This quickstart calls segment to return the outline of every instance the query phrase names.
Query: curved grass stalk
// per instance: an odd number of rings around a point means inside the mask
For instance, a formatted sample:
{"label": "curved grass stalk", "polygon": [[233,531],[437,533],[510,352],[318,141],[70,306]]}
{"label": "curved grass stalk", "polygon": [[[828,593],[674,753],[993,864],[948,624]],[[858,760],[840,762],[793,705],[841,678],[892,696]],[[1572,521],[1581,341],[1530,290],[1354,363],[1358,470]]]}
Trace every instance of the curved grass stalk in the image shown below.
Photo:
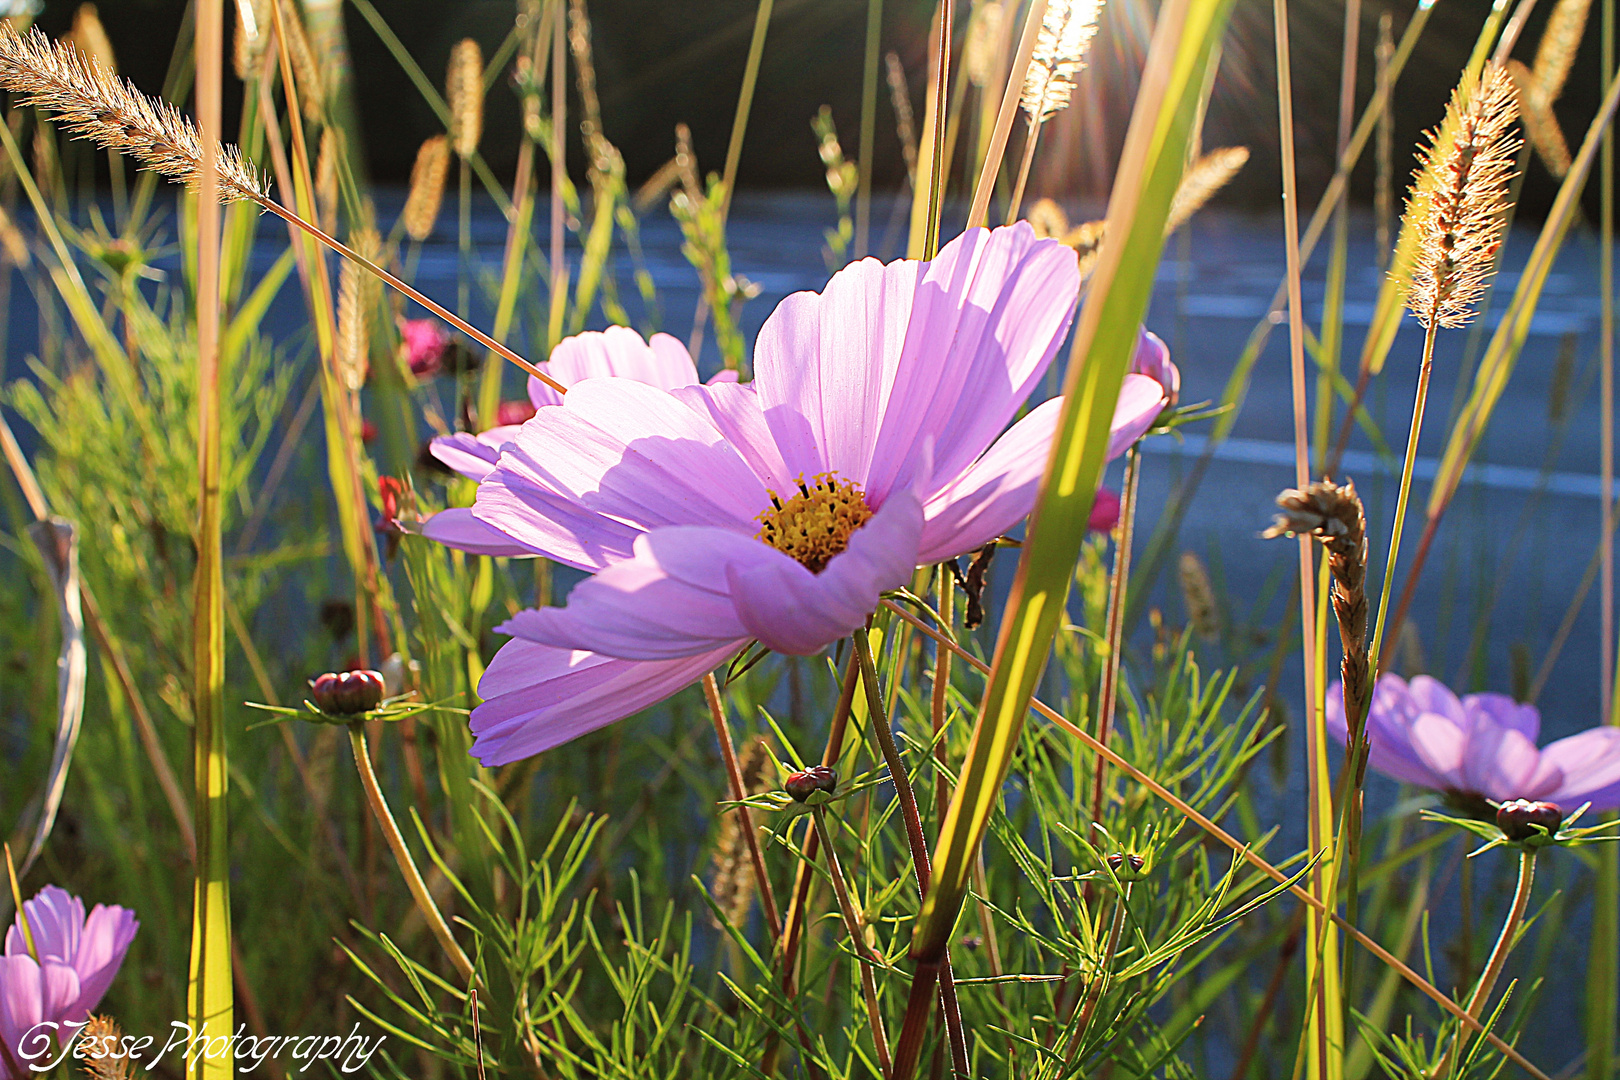
{"label": "curved grass stalk", "polygon": [[[1513,946],[1521,926],[1533,885],[1536,851],[1533,847],[1521,849],[1517,883],[1514,896],[1500,933],[1478,982],[1466,1005],[1467,1016],[1476,1019],[1481,1016]],[[1431,1078],[1443,1078],[1451,1075],[1458,1055],[1463,1048],[1464,1034],[1460,1028]]]}
{"label": "curved grass stalk", "polygon": [[[741,803],[748,795],[739,766],[717,681],[712,672],[705,675],[702,682],[704,694],[715,728],[733,800]],[[748,851],[763,911],[774,944],[781,936],[782,925],[749,810],[746,806],[738,806],[734,811]]]}
{"label": "curved grass stalk", "polygon": [[455,939],[426,886],[385,799],[371,763],[363,721],[349,724],[349,737],[358,775],[369,806],[421,915],[463,982],[470,986],[481,985],[472,963]]}

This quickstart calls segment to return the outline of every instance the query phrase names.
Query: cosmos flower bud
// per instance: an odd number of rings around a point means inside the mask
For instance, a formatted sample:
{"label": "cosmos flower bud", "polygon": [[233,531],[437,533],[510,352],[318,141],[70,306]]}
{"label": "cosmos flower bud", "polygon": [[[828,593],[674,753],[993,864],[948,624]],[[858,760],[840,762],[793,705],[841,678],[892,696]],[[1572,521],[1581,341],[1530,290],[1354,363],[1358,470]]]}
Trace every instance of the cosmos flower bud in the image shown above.
{"label": "cosmos flower bud", "polygon": [[366,669],[322,674],[311,682],[313,703],[322,711],[333,716],[354,716],[368,712],[377,707],[384,697],[385,683],[383,675],[378,671]]}
{"label": "cosmos flower bud", "polygon": [[1536,826],[1544,828],[1548,834],[1556,832],[1565,817],[1560,806],[1552,802],[1517,799],[1500,804],[1496,813],[1496,822],[1508,839],[1521,842],[1533,839],[1541,835]]}
{"label": "cosmos flower bud", "polygon": [[797,802],[805,802],[816,792],[832,793],[836,787],[838,777],[835,769],[821,764],[788,775],[784,783],[784,790]]}
{"label": "cosmos flower bud", "polygon": [[1133,853],[1126,853],[1116,852],[1107,856],[1108,866],[1121,881],[1134,881],[1140,877],[1145,866],[1145,859],[1140,855]]}

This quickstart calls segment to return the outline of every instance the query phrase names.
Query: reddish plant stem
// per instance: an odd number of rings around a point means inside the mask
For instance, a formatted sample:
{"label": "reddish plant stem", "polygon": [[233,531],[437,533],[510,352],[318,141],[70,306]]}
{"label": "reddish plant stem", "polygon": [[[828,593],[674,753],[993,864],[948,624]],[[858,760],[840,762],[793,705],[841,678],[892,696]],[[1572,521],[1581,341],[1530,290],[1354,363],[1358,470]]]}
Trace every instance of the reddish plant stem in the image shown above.
{"label": "reddish plant stem", "polygon": [[[740,770],[717,681],[712,672],[703,677],[703,689],[715,728],[733,800],[740,803],[748,796]],[[746,806],[738,806],[735,811],[749,854],[762,907],[773,943],[781,937],[782,925],[749,810]]]}

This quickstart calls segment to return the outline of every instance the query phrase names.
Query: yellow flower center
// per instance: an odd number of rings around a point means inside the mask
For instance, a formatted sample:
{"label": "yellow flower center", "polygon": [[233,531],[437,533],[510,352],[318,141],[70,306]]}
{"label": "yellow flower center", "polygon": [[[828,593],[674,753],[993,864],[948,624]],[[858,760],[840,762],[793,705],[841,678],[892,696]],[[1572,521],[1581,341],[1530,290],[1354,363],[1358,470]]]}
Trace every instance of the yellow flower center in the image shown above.
{"label": "yellow flower center", "polygon": [[820,573],[834,557],[845,550],[850,538],[873,514],[858,483],[838,479],[832,472],[818,475],[807,485],[802,476],[797,479],[797,492],[784,499],[777,492],[770,492],[772,506],[755,518],[762,524],[756,538],[799,562],[814,573]]}

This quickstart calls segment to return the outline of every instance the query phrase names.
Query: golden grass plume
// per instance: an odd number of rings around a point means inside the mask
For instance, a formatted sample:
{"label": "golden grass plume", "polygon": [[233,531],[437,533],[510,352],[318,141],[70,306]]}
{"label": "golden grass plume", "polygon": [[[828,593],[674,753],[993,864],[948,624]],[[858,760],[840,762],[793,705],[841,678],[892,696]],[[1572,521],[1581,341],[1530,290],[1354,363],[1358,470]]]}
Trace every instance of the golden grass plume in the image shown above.
{"label": "golden grass plume", "polygon": [[20,269],[27,268],[32,260],[26,240],[10,215],[0,206],[0,256],[11,265]]}
{"label": "golden grass plume", "polygon": [[1182,552],[1178,564],[1178,579],[1189,624],[1200,639],[1206,642],[1215,642],[1220,636],[1220,615],[1214,589],[1206,567],[1197,554],[1189,550]]}
{"label": "golden grass plume", "polygon": [[[732,926],[743,926],[754,898],[756,885],[745,836],[737,812],[725,812],[722,816],[712,862],[711,893],[716,905]],[[772,756],[769,742],[760,736],[750,741],[739,758],[739,768],[745,793],[752,795],[763,791],[772,777]]]}
{"label": "golden grass plume", "polygon": [[445,135],[436,135],[425,140],[420,147],[411,174],[409,191],[402,215],[405,230],[412,239],[420,242],[426,240],[433,230],[441,208],[449,159],[449,147]]}
{"label": "golden grass plume", "polygon": [[282,34],[304,116],[312,122],[318,121],[324,113],[326,98],[325,85],[303,22],[296,5],[290,0],[279,0],[277,7],[279,18],[277,25],[284,33]]}
{"label": "golden grass plume", "polygon": [[1573,161],[1567,141],[1551,105],[1533,71],[1517,60],[1509,60],[1506,67],[1517,89],[1520,113],[1525,131],[1537,154],[1552,174],[1560,180],[1566,175]]}
{"label": "golden grass plume", "polygon": [[315,184],[317,210],[321,226],[326,232],[335,234],[339,196],[337,158],[339,151],[339,135],[334,128],[329,127],[322,130],[316,165]]}
{"label": "golden grass plume", "polygon": [[272,18],[269,7],[269,0],[236,0],[235,7],[236,16],[233,43],[233,68],[239,80],[246,82],[257,75],[260,60],[267,42]]}
{"label": "golden grass plume", "polygon": [[1204,206],[1206,202],[1238,173],[1249,160],[1250,153],[1246,146],[1218,148],[1202,155],[1186,170],[1173,197],[1166,225],[1166,234],[1174,232]]}
{"label": "golden grass plume", "polygon": [[[336,369],[343,386],[352,391],[358,391],[366,381],[369,365],[371,315],[377,299],[377,279],[354,261],[345,259],[341,262],[337,319]],[[357,230],[350,238],[350,246],[367,259],[376,259],[381,245],[377,233],[370,228]]]}
{"label": "golden grass plume", "polygon": [[[111,74],[66,43],[52,43],[34,28],[21,36],[7,24],[0,27],[0,86],[21,95],[23,102],[57,114],[57,120],[73,134],[90,139],[102,147],[129,155],[144,165],[196,190],[201,167],[202,147],[194,124],[170,104],[143,96],[126,81]],[[260,201],[264,196],[262,180],[233,145],[218,146],[219,197],[223,203],[242,199]]]}
{"label": "golden grass plume", "polygon": [[446,98],[451,118],[450,133],[454,151],[463,159],[469,158],[477,152],[482,133],[484,104],[483,61],[481,50],[476,40],[465,37],[452,48],[446,76]]}
{"label": "golden grass plume", "polygon": [[1001,47],[1004,10],[999,0],[984,0],[974,7],[963,50],[963,69],[971,84],[982,89],[990,82],[997,67],[998,51]]}
{"label": "golden grass plume", "polygon": [[79,1034],[74,1055],[82,1062],[85,1074],[93,1080],[130,1080],[133,1071],[127,1053],[122,1052],[123,1034],[118,1024],[108,1016],[91,1016]]}
{"label": "golden grass plume", "polygon": [[886,68],[885,72],[893,109],[895,113],[897,133],[908,174],[915,179],[917,168],[918,147],[915,130],[915,120],[903,65],[896,53],[891,51],[885,57]]}
{"label": "golden grass plume", "polygon": [[1416,218],[1421,243],[1406,304],[1427,330],[1433,324],[1450,329],[1468,324],[1494,270],[1508,203],[1508,186],[1515,173],[1515,159],[1520,143],[1511,130],[1517,115],[1517,94],[1511,77],[1502,66],[1489,65],[1476,80],[1467,80],[1453,92],[1444,124],[1432,132],[1408,199],[1406,215]]}
{"label": "golden grass plume", "polygon": [[1572,67],[1582,39],[1590,8],[1590,0],[1559,0],[1550,14],[1538,46],[1532,69],[1539,94],[1549,106],[1559,98]]}
{"label": "golden grass plume", "polygon": [[1069,104],[1074,87],[1074,78],[1083,69],[1087,50],[1096,32],[1101,0],[1049,0],[1044,15],[1022,92],[1021,105],[1033,125],[1039,124]]}

